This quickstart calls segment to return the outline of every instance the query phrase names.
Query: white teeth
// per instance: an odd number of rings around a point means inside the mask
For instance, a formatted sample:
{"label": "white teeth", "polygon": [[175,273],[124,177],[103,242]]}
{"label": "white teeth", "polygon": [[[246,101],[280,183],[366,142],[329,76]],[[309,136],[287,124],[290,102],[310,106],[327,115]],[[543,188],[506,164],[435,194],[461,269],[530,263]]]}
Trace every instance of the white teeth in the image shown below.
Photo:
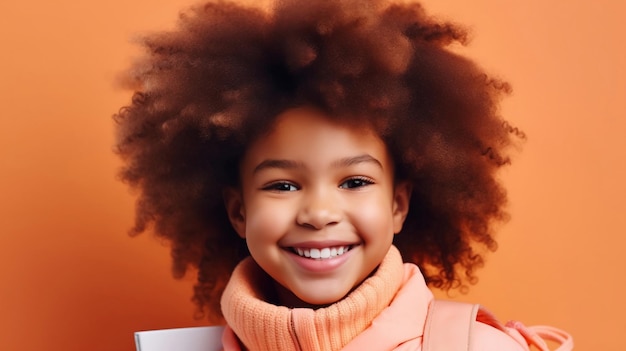
{"label": "white teeth", "polygon": [[313,248],[314,249],[310,249],[310,257],[314,259],[317,259],[321,257],[321,253],[319,249]]}
{"label": "white teeth", "polygon": [[327,259],[339,256],[349,251],[350,247],[348,246],[340,246],[338,247],[332,247],[319,249],[317,248],[305,249],[307,248],[295,248],[295,252],[300,256],[315,259]]}
{"label": "white teeth", "polygon": [[322,259],[331,258],[330,251],[331,253],[330,248],[325,248],[321,250],[320,255]]}

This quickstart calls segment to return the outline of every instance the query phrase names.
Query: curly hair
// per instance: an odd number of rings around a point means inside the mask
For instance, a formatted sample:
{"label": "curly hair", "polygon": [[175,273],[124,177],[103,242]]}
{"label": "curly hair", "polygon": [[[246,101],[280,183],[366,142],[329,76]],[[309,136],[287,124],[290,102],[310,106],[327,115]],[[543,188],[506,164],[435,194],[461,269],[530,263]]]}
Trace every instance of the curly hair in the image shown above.
{"label": "curly hair", "polygon": [[506,220],[506,193],[496,177],[496,170],[509,163],[508,148],[524,133],[506,123],[499,114],[499,101],[512,90],[506,82],[490,78],[479,66],[449,49],[453,43],[467,43],[467,32],[456,24],[441,22],[428,16],[420,5],[371,0],[290,0],[277,2],[270,10],[218,0],[194,7],[181,14],[176,30],[151,34],[141,40],[146,51],[125,74],[125,82],[134,93],[131,103],[116,114],[118,138],[116,151],[125,162],[119,176],[138,192],[133,235],[149,230],[170,243],[174,277],[180,278],[190,269],[198,274],[193,297],[200,314],[216,320],[220,319],[219,297],[236,264],[249,255],[245,243],[230,225],[223,202],[222,189],[239,184],[238,166],[248,144],[271,126],[273,119],[285,109],[305,105],[317,107],[331,117],[372,125],[388,146],[396,167],[396,178],[412,182],[413,186],[410,208],[403,230],[394,240],[405,260],[419,264],[429,285],[444,289],[463,287],[475,282],[475,268],[482,266],[485,251],[495,251],[494,224]]}

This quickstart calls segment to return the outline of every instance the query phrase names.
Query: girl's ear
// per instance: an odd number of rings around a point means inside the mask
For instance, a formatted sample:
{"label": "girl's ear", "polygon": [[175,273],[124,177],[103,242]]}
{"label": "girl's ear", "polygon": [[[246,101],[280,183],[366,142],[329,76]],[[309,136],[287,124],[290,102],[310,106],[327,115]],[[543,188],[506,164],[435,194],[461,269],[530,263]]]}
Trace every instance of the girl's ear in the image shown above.
{"label": "girl's ear", "polygon": [[240,190],[235,188],[230,187],[223,190],[223,197],[227,213],[232,226],[241,238],[245,238],[246,229],[245,212],[245,208],[243,204],[243,199],[242,194]]}
{"label": "girl's ear", "polygon": [[412,192],[412,187],[411,183],[404,181],[406,182],[400,182],[395,185],[394,194],[393,205],[392,209],[393,217],[394,234],[398,234],[401,230],[404,222],[408,213],[411,194]]}

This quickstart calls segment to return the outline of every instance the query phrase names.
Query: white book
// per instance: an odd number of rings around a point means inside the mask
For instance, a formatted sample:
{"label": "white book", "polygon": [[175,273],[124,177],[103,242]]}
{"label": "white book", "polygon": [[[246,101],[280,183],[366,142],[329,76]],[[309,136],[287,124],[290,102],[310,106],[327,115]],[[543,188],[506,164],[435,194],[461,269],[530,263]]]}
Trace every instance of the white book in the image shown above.
{"label": "white book", "polygon": [[135,332],[135,342],[137,351],[218,351],[222,350],[222,344],[221,340],[224,326],[211,326],[209,327],[197,327],[169,329],[145,331]]}

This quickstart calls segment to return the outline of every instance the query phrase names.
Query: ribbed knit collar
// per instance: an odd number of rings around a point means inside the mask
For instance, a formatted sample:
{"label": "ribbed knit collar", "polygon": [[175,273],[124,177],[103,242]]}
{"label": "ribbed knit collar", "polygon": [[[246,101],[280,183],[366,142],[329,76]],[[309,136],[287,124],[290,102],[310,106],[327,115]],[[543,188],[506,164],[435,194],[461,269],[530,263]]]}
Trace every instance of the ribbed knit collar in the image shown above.
{"label": "ribbed knit collar", "polygon": [[300,308],[291,309],[283,306],[277,306],[263,300],[261,292],[268,283],[266,276],[251,258],[247,258],[236,267],[224,292],[221,302],[223,314],[228,324],[248,350],[253,351],[270,350],[293,351],[328,351],[339,350],[367,328],[375,317],[390,304],[403,281],[404,270],[400,254],[396,248],[392,246],[373,276],[368,278],[345,298],[327,307],[318,309]]}

